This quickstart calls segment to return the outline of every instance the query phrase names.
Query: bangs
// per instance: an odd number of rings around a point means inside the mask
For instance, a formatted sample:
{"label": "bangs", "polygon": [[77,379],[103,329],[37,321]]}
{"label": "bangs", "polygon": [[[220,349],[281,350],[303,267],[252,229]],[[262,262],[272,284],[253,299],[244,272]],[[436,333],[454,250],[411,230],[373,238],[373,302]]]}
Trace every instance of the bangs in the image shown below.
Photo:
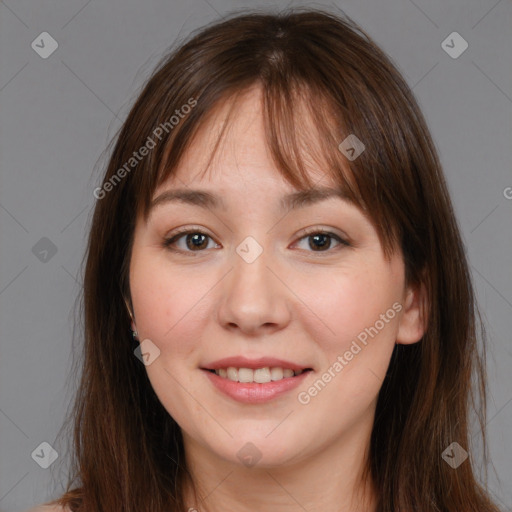
{"label": "bangs", "polygon": [[174,175],[185,153],[193,148],[195,139],[201,128],[222,112],[227,111],[219,134],[205,166],[199,176],[203,177],[211,168],[212,162],[227,133],[240,104],[251,89],[258,88],[261,92],[261,104],[267,148],[276,168],[283,178],[299,191],[328,186],[338,189],[347,201],[357,207],[375,228],[386,258],[392,258],[398,240],[397,225],[387,230],[381,220],[384,206],[378,197],[377,180],[371,169],[363,165],[364,151],[359,158],[350,161],[339,148],[340,143],[356,130],[349,128],[337,102],[324,90],[319,90],[308,83],[293,81],[286,82],[278,81],[265,84],[259,80],[240,89],[226,90],[217,100],[207,108],[199,96],[194,118],[188,117],[166,141],[152,187],[148,190],[147,201],[143,209],[143,217],[147,220],[151,199],[157,188]]}

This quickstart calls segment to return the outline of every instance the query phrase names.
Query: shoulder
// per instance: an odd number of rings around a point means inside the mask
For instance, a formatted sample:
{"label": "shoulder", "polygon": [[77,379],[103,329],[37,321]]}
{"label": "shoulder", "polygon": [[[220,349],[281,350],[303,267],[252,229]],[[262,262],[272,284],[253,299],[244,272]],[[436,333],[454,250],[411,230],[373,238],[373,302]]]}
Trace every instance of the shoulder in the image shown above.
{"label": "shoulder", "polygon": [[40,505],[32,508],[24,512],[70,512],[68,508],[67,507],[65,508],[59,505]]}

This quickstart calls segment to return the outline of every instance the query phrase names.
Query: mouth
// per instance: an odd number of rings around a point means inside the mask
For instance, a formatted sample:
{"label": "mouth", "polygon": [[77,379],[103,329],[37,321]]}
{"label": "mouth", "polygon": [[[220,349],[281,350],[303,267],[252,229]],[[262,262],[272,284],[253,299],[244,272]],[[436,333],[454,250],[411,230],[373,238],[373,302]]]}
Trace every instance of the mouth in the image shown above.
{"label": "mouth", "polygon": [[201,370],[215,389],[223,395],[243,404],[263,404],[282,396],[288,395],[294,389],[303,384],[313,370],[312,368],[293,369],[274,366],[268,366],[253,368],[228,366],[216,368],[201,368]]}
{"label": "mouth", "polygon": [[201,368],[222,378],[233,382],[265,384],[271,382],[276,382],[285,379],[298,376],[307,372],[312,371],[312,368],[296,369],[277,367],[263,367],[254,369],[250,368],[229,366],[213,369]]}
{"label": "mouth", "polygon": [[302,385],[309,376],[310,372],[314,372],[314,367],[306,364],[269,356],[261,356],[257,358],[251,358],[241,355],[229,356],[209,363],[201,364],[200,368],[216,390],[222,394],[236,401],[247,404],[261,404],[288,394],[295,388]]}

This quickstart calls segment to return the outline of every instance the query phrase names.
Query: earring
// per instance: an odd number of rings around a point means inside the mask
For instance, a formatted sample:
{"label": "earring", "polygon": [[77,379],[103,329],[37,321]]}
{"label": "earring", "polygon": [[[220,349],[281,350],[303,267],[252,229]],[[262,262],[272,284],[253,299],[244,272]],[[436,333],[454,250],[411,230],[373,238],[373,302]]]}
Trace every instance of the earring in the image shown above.
{"label": "earring", "polygon": [[132,335],[135,340],[138,340],[138,333],[137,331],[133,331],[132,329]]}

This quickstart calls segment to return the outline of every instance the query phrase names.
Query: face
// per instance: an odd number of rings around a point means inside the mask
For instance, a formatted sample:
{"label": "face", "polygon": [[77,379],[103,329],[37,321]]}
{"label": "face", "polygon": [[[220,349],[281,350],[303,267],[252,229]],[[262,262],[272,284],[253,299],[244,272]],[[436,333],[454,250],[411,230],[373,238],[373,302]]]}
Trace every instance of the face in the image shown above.
{"label": "face", "polygon": [[[375,230],[362,211],[339,196],[283,207],[283,198],[298,191],[282,178],[266,150],[258,89],[253,89],[245,96],[208,172],[200,176],[220,129],[224,111],[204,125],[174,175],[154,193],[158,199],[147,223],[137,220],[130,266],[130,286],[136,330],[150,355],[146,369],[152,385],[162,404],[182,428],[186,450],[198,449],[210,457],[240,465],[256,461],[263,467],[296,463],[370,431],[373,420],[375,404],[395,343],[413,343],[423,334],[416,323],[415,294],[404,285],[404,264],[400,252],[387,262]],[[164,192],[201,190],[218,198],[218,204],[189,200],[165,199]],[[334,183],[318,170],[310,169],[316,187],[334,187]],[[289,377],[291,369],[306,371]],[[219,376],[207,369],[218,369]]]}

